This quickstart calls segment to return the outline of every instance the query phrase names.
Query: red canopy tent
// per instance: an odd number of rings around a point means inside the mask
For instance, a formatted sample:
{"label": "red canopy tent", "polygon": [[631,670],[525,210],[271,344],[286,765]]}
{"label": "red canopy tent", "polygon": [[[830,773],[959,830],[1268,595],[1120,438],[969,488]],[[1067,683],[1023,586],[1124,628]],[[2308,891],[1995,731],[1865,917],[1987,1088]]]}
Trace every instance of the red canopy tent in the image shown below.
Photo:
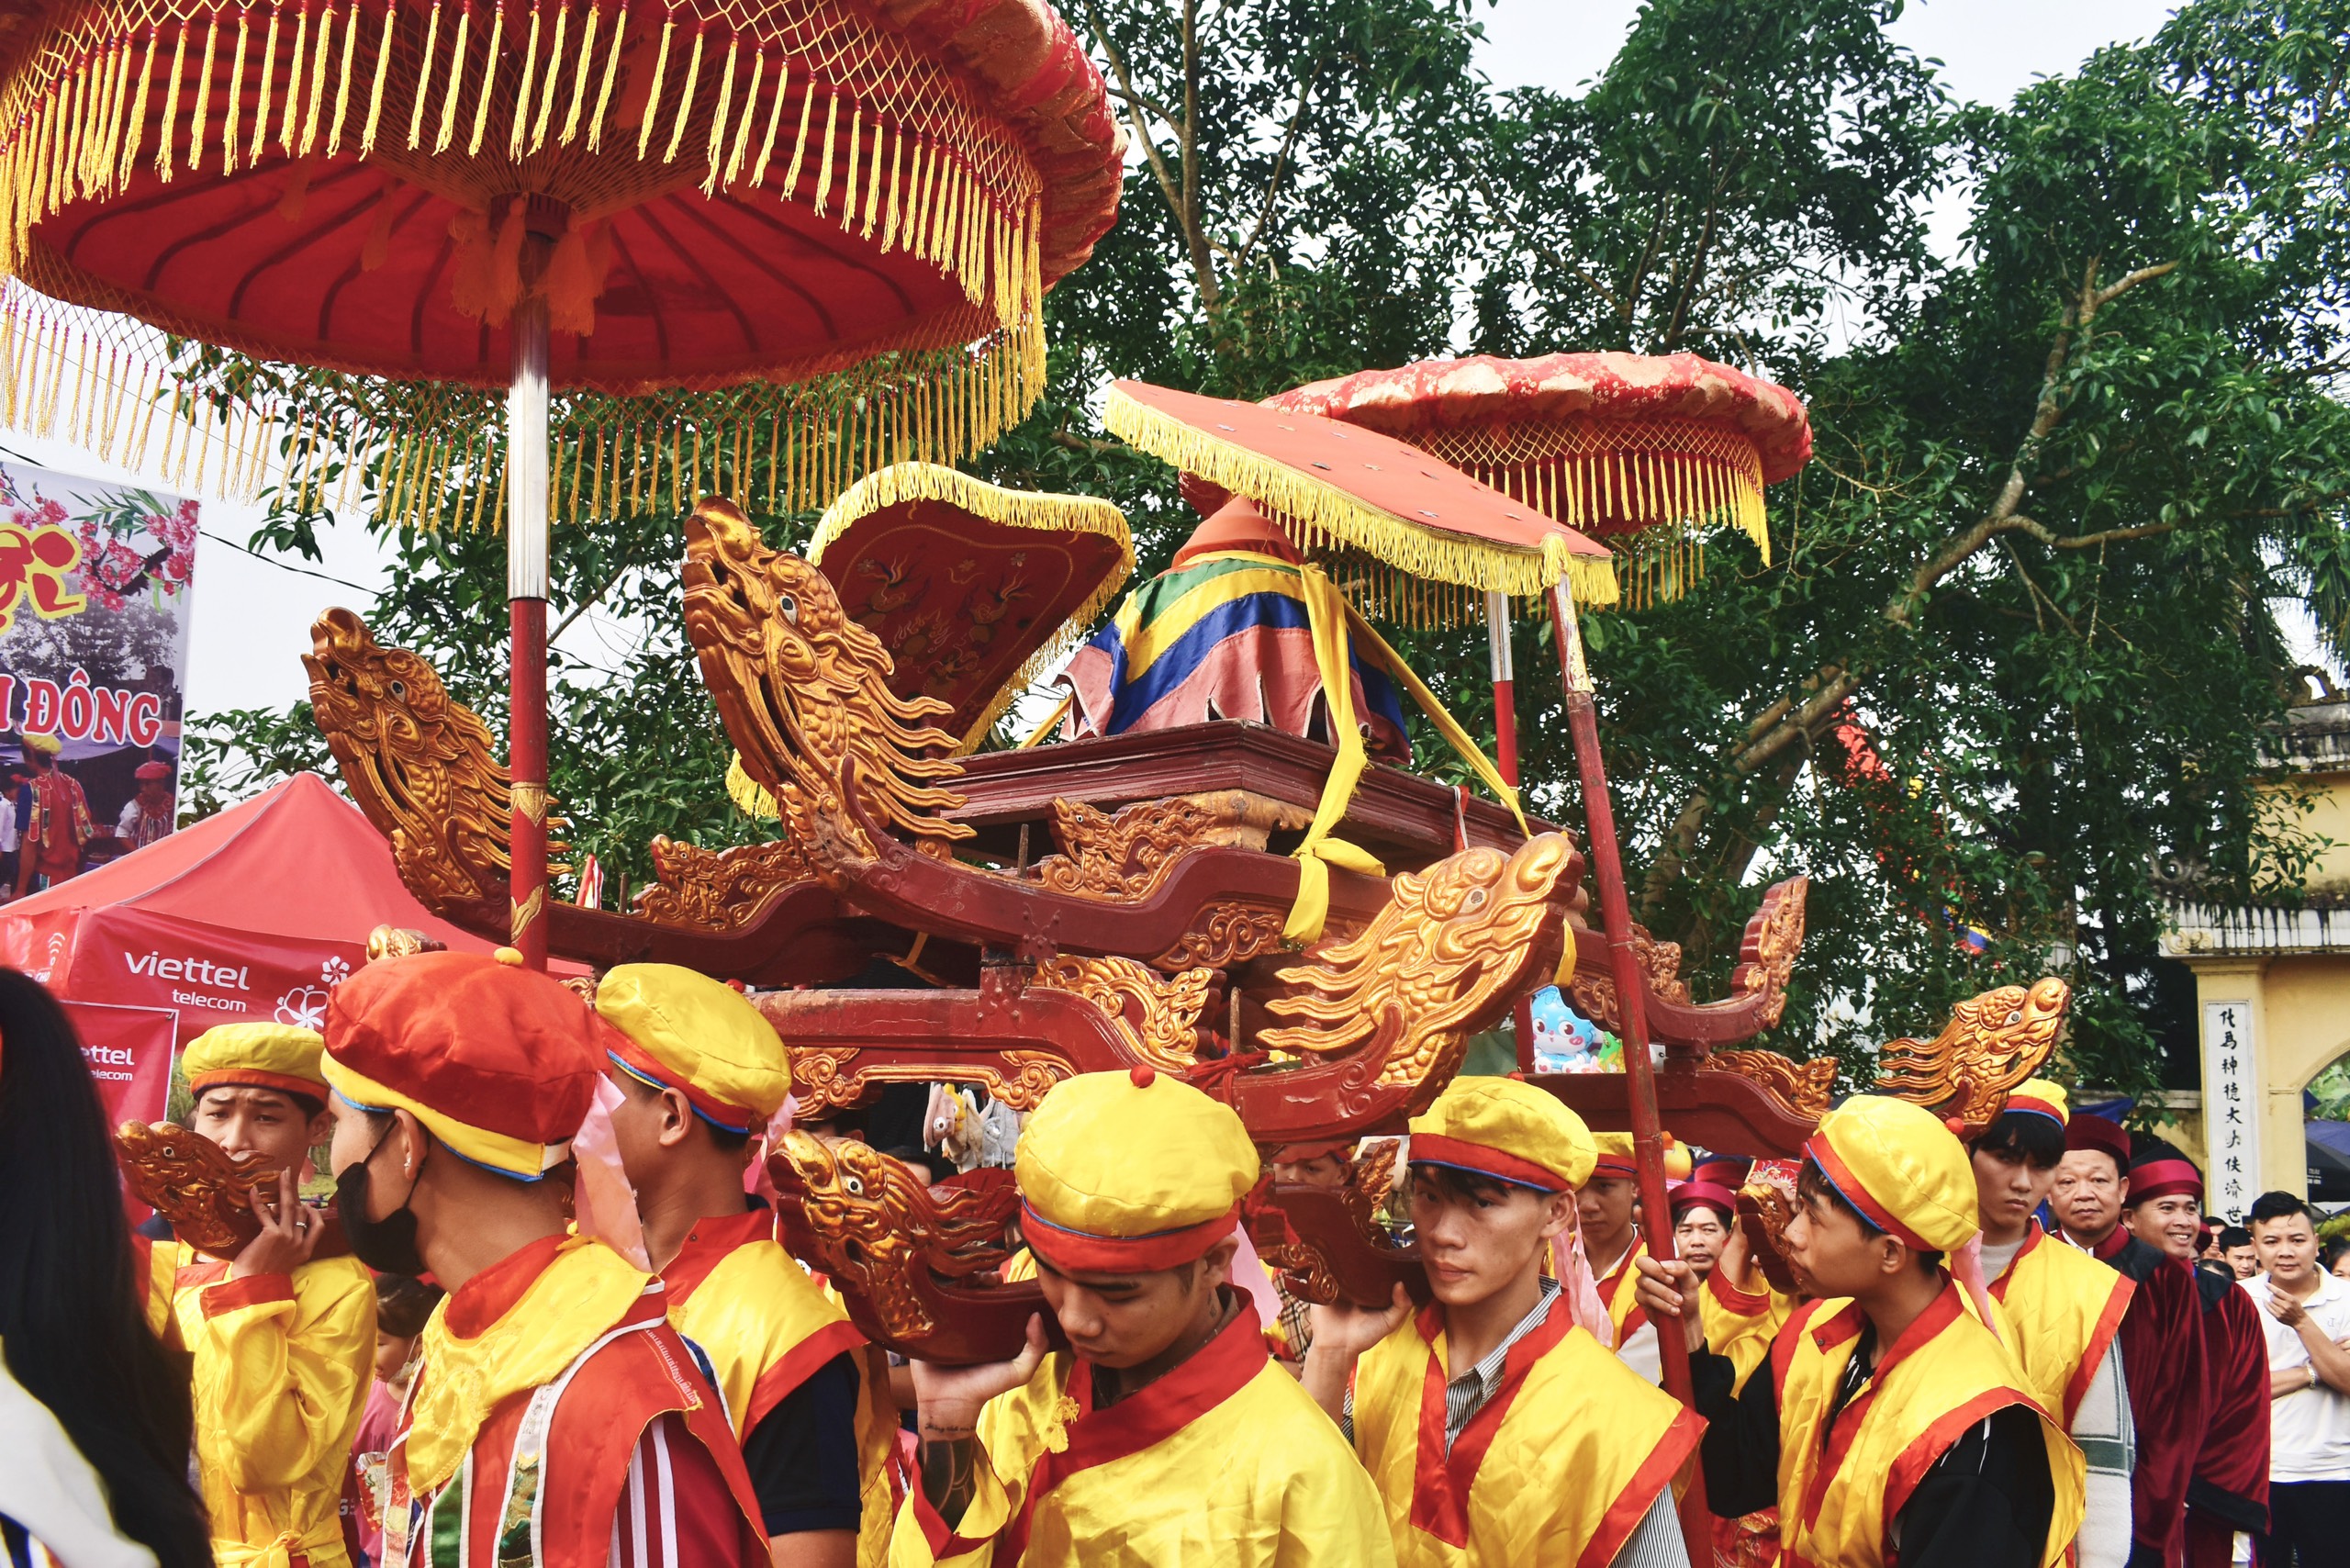
{"label": "red canopy tent", "polygon": [[386,842],[358,811],[315,774],[304,773],[227,811],[60,886],[0,908],[0,960],[32,974],[70,1002],[174,1012],[178,1045],[218,1023],[272,1019],[319,1028],[331,988],[364,963],[366,936],[379,924],[419,930],[453,948],[487,952],[491,946],[430,913],[401,883]]}

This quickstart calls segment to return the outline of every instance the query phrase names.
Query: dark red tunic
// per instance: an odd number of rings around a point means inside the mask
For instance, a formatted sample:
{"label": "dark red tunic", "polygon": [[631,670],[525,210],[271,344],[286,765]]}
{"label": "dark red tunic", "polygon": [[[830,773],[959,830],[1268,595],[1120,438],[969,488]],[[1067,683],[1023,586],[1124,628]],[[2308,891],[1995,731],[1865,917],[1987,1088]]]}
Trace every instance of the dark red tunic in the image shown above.
{"label": "dark red tunic", "polygon": [[2092,1253],[2137,1282],[2118,1337],[2135,1430],[2136,1456],[2132,1477],[2133,1562],[2143,1559],[2172,1568],[2184,1564],[2186,1499],[2204,1436],[2206,1397],[2201,1311],[2192,1272],[2119,1226]]}
{"label": "dark red tunic", "polygon": [[2252,1296],[2234,1282],[2197,1273],[2203,1331],[2206,1424],[2188,1495],[2187,1539],[2190,1568],[2225,1568],[2231,1561],[2234,1532],[2266,1530],[2270,1449],[2269,1374],[2265,1331]]}

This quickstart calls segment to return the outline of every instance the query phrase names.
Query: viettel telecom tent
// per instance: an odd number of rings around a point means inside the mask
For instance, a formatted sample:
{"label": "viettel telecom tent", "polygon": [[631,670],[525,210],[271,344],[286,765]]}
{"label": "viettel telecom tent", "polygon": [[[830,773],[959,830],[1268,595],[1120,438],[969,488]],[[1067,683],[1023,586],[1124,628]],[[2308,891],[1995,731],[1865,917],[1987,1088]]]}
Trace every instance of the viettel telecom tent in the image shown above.
{"label": "viettel telecom tent", "polygon": [[319,1028],[330,990],[364,962],[367,934],[383,923],[421,931],[454,948],[487,952],[490,945],[431,915],[401,884],[386,841],[319,777],[304,772],[252,799],[81,877],[0,909],[0,960],[33,974],[69,1002],[174,1010],[179,1044],[219,1023],[270,1019]]}

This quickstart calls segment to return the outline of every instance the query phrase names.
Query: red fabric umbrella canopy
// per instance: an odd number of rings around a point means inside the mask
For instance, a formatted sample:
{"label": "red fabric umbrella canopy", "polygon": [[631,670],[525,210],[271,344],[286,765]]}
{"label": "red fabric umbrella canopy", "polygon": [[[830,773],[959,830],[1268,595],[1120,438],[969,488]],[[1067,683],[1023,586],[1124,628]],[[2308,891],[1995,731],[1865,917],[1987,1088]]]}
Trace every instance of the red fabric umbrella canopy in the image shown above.
{"label": "red fabric umbrella canopy", "polygon": [[[1039,0],[261,0],[231,10],[203,0],[31,0],[0,41],[0,266],[43,293],[257,357],[390,379],[409,390],[352,389],[352,409],[321,409],[319,392],[132,361],[136,347],[18,309],[41,348],[33,375],[75,389],[30,393],[16,412],[114,452],[148,443],[144,408],[163,393],[205,437],[231,488],[254,485],[266,450],[305,472],[391,442],[372,487],[391,506],[459,484],[497,490],[492,390],[509,383],[517,305],[545,299],[553,390],[605,397],[555,410],[556,478],[576,507],[658,485],[822,504],[860,472],[905,456],[952,458],[975,449],[1024,413],[1044,378],[1041,294],[1085,258],[1115,216],[1124,147],[1097,73],[1065,23]],[[751,430],[841,441],[848,452],[786,455],[761,476],[741,467]],[[822,406],[744,386],[818,379],[895,355],[900,358]],[[739,389],[724,398],[612,408],[665,388]]]}
{"label": "red fabric umbrella canopy", "polygon": [[1649,569],[1635,574],[1635,598],[1676,595],[1702,561],[1683,558],[1684,529],[1723,523],[1743,530],[1769,560],[1762,488],[1799,472],[1812,453],[1807,416],[1801,400],[1786,388],[1691,354],[1657,356],[1603,353],[1555,354],[1520,362],[1487,356],[1424,362],[1310,384],[1265,400],[1273,409],[1323,416],[1390,435],[1444,459],[1546,514],[1633,551]]}
{"label": "red fabric umbrella canopy", "polygon": [[[1354,553],[1413,581],[1528,597],[1543,593],[1564,574],[1572,574],[1579,597],[1604,604],[1616,597],[1611,557],[1604,546],[1425,452],[1377,431],[1304,413],[1120,380],[1111,387],[1104,420],[1114,433],[1203,482],[1190,491],[1209,511],[1220,509],[1223,496],[1207,496],[1206,488],[1244,495],[1262,507],[1302,547]],[[1378,590],[1390,604],[1412,597],[1409,587],[1391,579]]]}
{"label": "red fabric umbrella canopy", "polygon": [[359,812],[317,776],[304,772],[237,806],[82,876],[0,908],[0,960],[41,976],[58,995],[79,1002],[175,1009],[182,1042],[217,1024],[270,1018],[314,1026],[333,985],[364,961],[366,935],[379,924],[414,929],[457,949],[487,953],[491,946],[431,914],[402,886],[386,843]]}
{"label": "red fabric umbrella canopy", "polygon": [[294,0],[221,12],[193,0],[54,0],[12,33],[5,66],[8,162],[63,153],[65,178],[9,184],[8,257],[37,287],[262,356],[387,376],[505,385],[511,364],[499,327],[520,291],[525,233],[554,242],[545,282],[558,307],[554,383],[613,391],[817,374],[886,347],[936,347],[976,340],[1085,258],[1115,213],[1122,149],[1097,74],[1060,18],[1038,4],[901,0],[878,18],[844,0],[707,0],[666,8],[599,0],[454,6]]}

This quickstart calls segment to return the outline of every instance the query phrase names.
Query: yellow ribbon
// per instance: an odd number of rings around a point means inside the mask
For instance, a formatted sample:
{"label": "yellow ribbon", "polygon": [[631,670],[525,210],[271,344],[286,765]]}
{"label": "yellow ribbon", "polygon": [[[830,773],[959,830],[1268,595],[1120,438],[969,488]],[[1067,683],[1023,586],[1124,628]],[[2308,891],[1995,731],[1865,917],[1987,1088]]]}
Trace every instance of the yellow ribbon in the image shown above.
{"label": "yellow ribbon", "polygon": [[1505,781],[1497,767],[1398,654],[1351,605],[1341,600],[1350,631],[1362,640],[1364,647],[1411,696],[1440,734],[1478,776],[1491,792],[1510,811],[1523,834],[1532,835],[1516,790]]}
{"label": "yellow ribbon", "polygon": [[1368,760],[1355,713],[1348,639],[1348,620],[1344,598],[1319,568],[1308,563],[1299,568],[1312,644],[1337,751],[1312,823],[1294,854],[1300,862],[1300,889],[1282,932],[1285,942],[1304,946],[1319,939],[1326,921],[1329,902],[1328,868],[1332,866],[1371,876],[1385,876],[1384,867],[1365,850],[1329,834],[1344,816]]}

